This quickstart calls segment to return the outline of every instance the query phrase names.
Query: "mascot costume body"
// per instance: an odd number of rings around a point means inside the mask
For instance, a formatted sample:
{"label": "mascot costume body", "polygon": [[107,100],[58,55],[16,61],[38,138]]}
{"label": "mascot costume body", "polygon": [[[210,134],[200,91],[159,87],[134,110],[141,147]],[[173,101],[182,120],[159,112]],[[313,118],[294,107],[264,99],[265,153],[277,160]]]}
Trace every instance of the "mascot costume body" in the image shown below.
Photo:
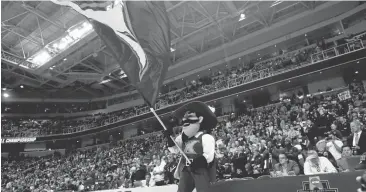
{"label": "mascot costume body", "polygon": [[[201,102],[192,102],[174,111],[174,115],[182,126],[182,132],[175,140],[176,144],[181,148],[190,161],[192,163],[188,163],[184,157],[181,157],[174,175],[175,179],[179,179],[178,192],[192,192],[195,187],[197,192],[208,192],[209,190],[210,183],[216,180],[215,142],[215,140],[213,136],[209,134],[216,125],[217,123],[217,118],[211,109],[205,104]],[[179,150],[170,137],[173,133],[171,128],[165,131],[165,135],[168,141],[168,148],[171,153],[179,153]]]}

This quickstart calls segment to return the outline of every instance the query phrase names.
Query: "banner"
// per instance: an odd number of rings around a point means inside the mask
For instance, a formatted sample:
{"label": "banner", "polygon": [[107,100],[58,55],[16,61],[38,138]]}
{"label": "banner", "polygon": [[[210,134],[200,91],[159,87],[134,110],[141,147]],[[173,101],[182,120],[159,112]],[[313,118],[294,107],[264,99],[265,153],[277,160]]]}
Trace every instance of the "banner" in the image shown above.
{"label": "banner", "polygon": [[351,95],[349,90],[347,90],[338,94],[338,99],[339,97],[340,101],[346,100],[351,98]]}
{"label": "banner", "polygon": [[127,76],[130,82],[140,93],[150,107],[154,107],[161,86],[171,62],[170,57],[170,24],[164,1],[124,1],[120,0],[112,1],[71,1],[51,0],[57,4],[71,6],[74,10],[88,18],[95,31],[105,44],[124,72]]}
{"label": "banner", "polygon": [[3,138],[1,139],[1,143],[25,143],[32,142],[36,141],[36,137],[31,137],[33,138]]}

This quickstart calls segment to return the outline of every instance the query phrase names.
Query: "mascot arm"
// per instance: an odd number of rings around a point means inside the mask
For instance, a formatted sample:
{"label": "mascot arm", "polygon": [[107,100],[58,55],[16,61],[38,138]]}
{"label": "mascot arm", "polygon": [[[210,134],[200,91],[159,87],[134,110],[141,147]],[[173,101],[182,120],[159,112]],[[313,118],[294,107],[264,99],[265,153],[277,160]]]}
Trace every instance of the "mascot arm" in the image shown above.
{"label": "mascot arm", "polygon": [[[178,146],[173,145],[175,146],[169,146],[168,149],[170,152],[175,154],[179,153],[179,151],[177,147]],[[182,138],[180,134],[175,140],[175,142],[180,146],[178,147],[182,147]]]}
{"label": "mascot arm", "polygon": [[214,159],[215,151],[215,141],[214,137],[208,134],[204,134],[202,137],[203,152],[203,156],[204,156],[207,162],[207,163],[211,163]]}

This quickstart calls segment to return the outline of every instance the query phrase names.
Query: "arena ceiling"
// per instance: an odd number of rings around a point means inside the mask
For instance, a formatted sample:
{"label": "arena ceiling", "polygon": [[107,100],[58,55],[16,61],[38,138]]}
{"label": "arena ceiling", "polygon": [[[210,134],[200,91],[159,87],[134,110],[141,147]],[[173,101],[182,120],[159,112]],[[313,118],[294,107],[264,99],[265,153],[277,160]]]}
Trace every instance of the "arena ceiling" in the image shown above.
{"label": "arena ceiling", "polygon": [[[85,18],[70,8],[57,5],[49,1],[1,1],[2,10],[1,37],[1,60],[2,88],[28,93],[36,93],[40,96],[47,97],[95,97],[128,91],[132,89],[127,79],[105,46],[93,31],[90,25],[86,22]],[[296,1],[212,1],[165,1],[171,24],[171,33],[172,43],[171,48],[172,66],[181,61],[232,41],[238,38],[267,27],[274,23],[318,6],[323,2],[308,1],[304,2]]]}

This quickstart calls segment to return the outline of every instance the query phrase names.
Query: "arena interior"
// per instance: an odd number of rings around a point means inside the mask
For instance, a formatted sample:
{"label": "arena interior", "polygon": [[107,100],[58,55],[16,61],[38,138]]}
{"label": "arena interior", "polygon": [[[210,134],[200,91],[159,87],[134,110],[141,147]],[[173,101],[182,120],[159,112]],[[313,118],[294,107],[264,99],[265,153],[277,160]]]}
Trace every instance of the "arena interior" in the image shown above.
{"label": "arena interior", "polygon": [[[192,101],[201,101],[214,108],[219,122],[212,134],[216,140],[215,155],[217,162],[216,181],[211,184],[210,191],[242,192],[264,192],[323,191],[356,192],[360,185],[355,178],[363,173],[366,166],[366,4],[362,1],[164,1],[170,24],[170,64],[154,109],[165,125],[173,127],[178,136],[182,127],[174,126],[171,115],[174,110]],[[110,49],[101,39],[87,19],[72,8],[56,4],[50,1],[1,1],[1,191],[28,192],[82,191],[161,192],[177,191],[178,180],[173,176],[180,156],[169,152],[162,127],[118,63]],[[319,161],[314,168],[311,162],[316,157]]]}

